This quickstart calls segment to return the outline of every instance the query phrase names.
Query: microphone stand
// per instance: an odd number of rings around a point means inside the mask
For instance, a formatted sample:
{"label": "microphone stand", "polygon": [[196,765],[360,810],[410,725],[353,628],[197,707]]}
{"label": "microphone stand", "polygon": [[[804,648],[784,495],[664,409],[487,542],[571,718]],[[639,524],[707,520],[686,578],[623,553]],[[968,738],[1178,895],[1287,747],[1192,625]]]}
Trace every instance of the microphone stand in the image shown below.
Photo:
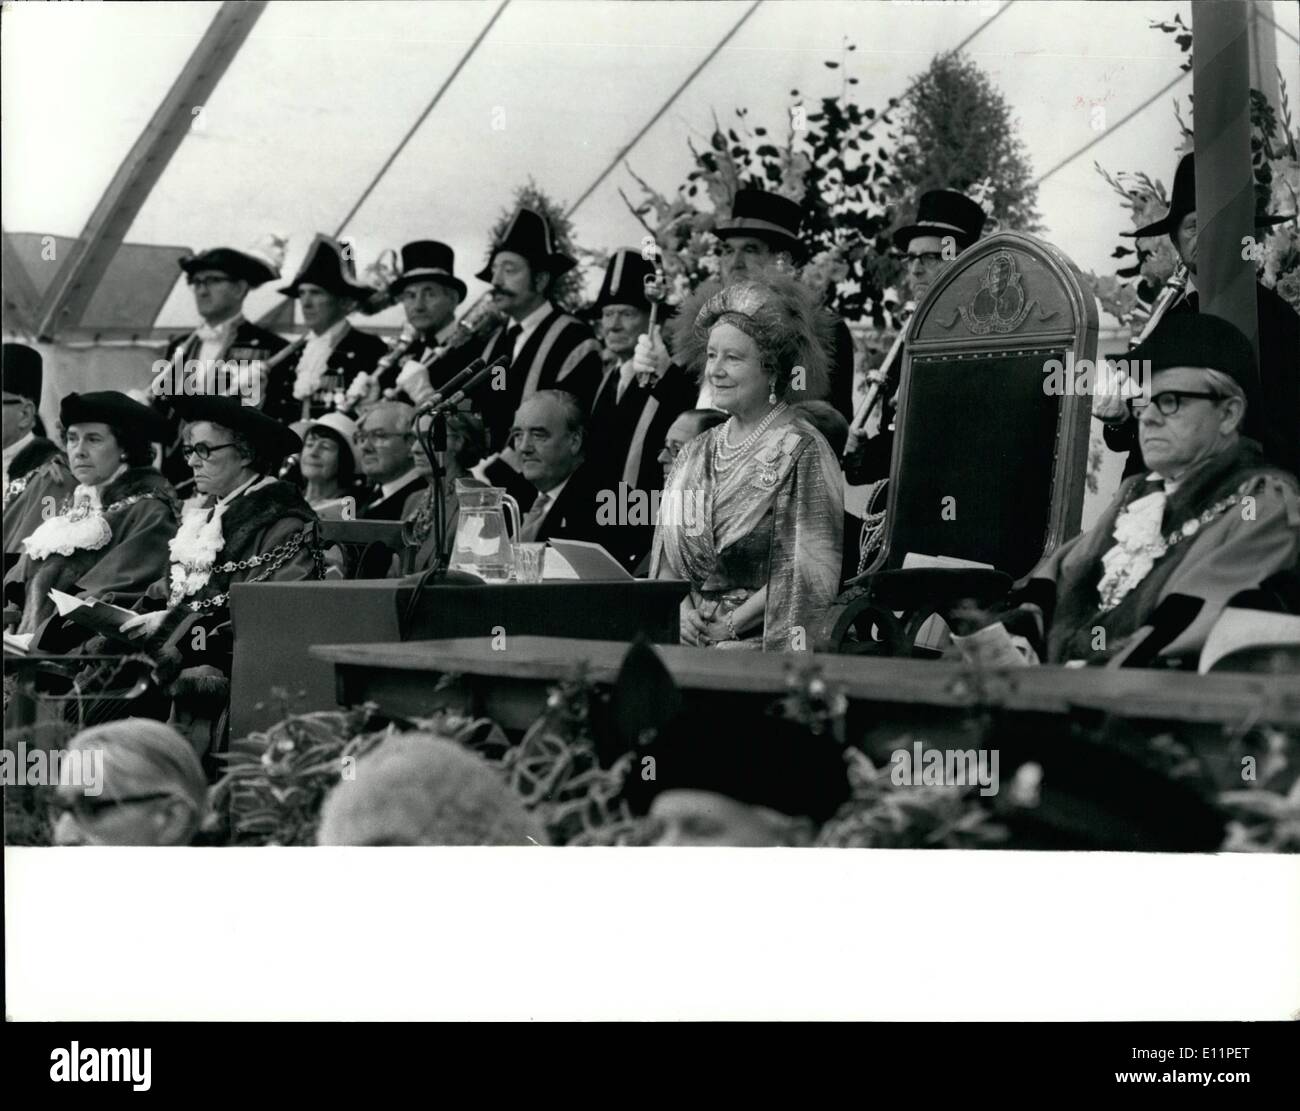
{"label": "microphone stand", "polygon": [[[445,550],[447,537],[445,476],[446,472],[445,458],[447,449],[447,415],[472,390],[484,381],[499,366],[509,363],[503,356],[490,365],[473,364],[445,386],[441,392],[418,412],[416,419],[428,412],[432,417],[431,427],[421,436],[419,445],[430,460],[434,482],[433,502],[435,549],[429,565],[420,575],[405,606],[400,624],[400,635],[405,641],[413,624],[423,592],[431,581],[452,581]],[[471,576],[462,576],[459,581],[472,585],[479,581]],[[453,393],[448,387],[465,383]]]}

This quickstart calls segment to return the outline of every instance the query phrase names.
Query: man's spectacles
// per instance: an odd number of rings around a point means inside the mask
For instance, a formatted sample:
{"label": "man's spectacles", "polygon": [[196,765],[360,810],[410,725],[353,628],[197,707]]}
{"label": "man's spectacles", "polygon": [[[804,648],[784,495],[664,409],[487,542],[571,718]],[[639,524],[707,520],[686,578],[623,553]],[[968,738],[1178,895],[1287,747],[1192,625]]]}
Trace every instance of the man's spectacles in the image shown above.
{"label": "man's spectacles", "polygon": [[929,266],[937,263],[943,260],[943,256],[942,252],[934,251],[929,252],[923,252],[904,256],[904,264],[908,269],[915,268],[918,264]]}
{"label": "man's spectacles", "polygon": [[1172,416],[1178,412],[1182,398],[1203,399],[1215,401],[1223,400],[1224,395],[1207,392],[1168,390],[1156,394],[1148,400],[1144,398],[1133,398],[1126,401],[1130,414],[1136,416],[1146,409],[1149,404],[1154,404],[1162,416]]}
{"label": "man's spectacles", "polygon": [[395,433],[379,431],[358,431],[352,437],[353,443],[358,446],[363,446],[373,443],[379,446],[385,444],[390,440],[405,437]]}
{"label": "man's spectacles", "polygon": [[55,797],[48,802],[48,810],[52,822],[56,822],[65,812],[78,821],[94,820],[109,810],[120,806],[177,797],[171,792],[154,792],[145,794],[118,798],[92,798],[80,795],[71,800]]}
{"label": "man's spectacles", "polygon": [[214,452],[228,448],[233,448],[237,446],[233,443],[210,445],[204,442],[183,445],[180,450],[183,457],[188,460],[192,457],[196,457],[201,461],[207,461]]}
{"label": "man's spectacles", "polygon": [[223,284],[232,283],[234,279],[224,276],[209,276],[207,277],[197,277],[189,279],[188,284],[193,288],[205,288],[216,285]]}

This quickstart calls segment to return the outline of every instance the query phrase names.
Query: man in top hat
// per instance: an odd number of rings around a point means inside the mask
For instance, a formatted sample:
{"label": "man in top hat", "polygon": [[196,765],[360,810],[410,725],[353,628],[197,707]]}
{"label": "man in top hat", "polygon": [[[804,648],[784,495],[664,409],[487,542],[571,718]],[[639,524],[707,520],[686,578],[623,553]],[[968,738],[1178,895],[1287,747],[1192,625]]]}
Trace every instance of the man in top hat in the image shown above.
{"label": "man in top hat", "polygon": [[634,359],[637,341],[649,328],[650,305],[645,286],[646,279],[654,277],[654,268],[639,251],[627,248],[616,251],[608,264],[594,308],[599,312],[602,336],[613,363],[600,388],[591,415],[587,457],[595,477],[606,488],[617,492],[621,483],[628,488],[649,491],[663,488],[663,469],[656,458],[669,428],[680,414],[693,406],[696,389],[680,366],[666,365],[662,375],[637,375]]}
{"label": "man in top hat", "polygon": [[[1279,294],[1256,281],[1259,353],[1260,403],[1248,412],[1243,433],[1260,441],[1266,460],[1300,475],[1300,316]],[[1139,239],[1168,235],[1180,260],[1192,275],[1183,290],[1167,307],[1163,316],[1199,312],[1199,296],[1194,286],[1197,267],[1197,224],[1194,157],[1190,152],[1181,159],[1176,171],[1168,212],[1158,221],[1123,235]],[[1125,411],[1121,397],[1098,395],[1093,412],[1103,423],[1103,436],[1110,450],[1129,452],[1124,476],[1140,473],[1145,469],[1137,422]],[[1263,238],[1272,227],[1295,218],[1267,213],[1265,203],[1257,203],[1255,226]]]}
{"label": "man in top hat", "polygon": [[491,253],[488,264],[476,277],[491,284],[495,306],[506,316],[506,322],[487,343],[486,356],[490,362],[507,355],[512,361],[507,372],[495,380],[486,381],[472,400],[484,419],[492,450],[500,452],[505,448],[514,415],[520,404],[541,389],[563,389],[578,398],[585,411],[591,406],[604,373],[599,346],[589,327],[572,315],[559,309],[549,298],[555,282],[576,265],[575,260],[555,248],[549,223],[539,212],[520,207]]}
{"label": "man in top hat", "polygon": [[372,288],[356,280],[351,261],[338,242],[318,234],[293,282],[279,292],[298,301],[308,331],[305,346],[276,370],[280,371],[268,385],[264,412],[286,424],[317,417],[334,408],[355,377],[361,373],[371,373],[388,348],[379,336],[352,327],[346,317],[375,293]]}
{"label": "man in top hat", "polygon": [[[741,280],[760,280],[769,270],[791,273],[806,260],[807,251],[799,237],[801,214],[799,205],[788,197],[758,189],[740,189],[735,196],[730,217],[714,231],[722,246],[719,258],[721,286],[725,286]],[[833,346],[829,352],[831,369],[830,393],[826,398],[850,420],[852,414],[853,374],[853,345],[851,336],[842,320],[833,319]],[[639,372],[652,368],[658,370],[668,363],[669,356],[660,336],[651,336],[641,347]],[[697,407],[712,407],[712,390],[706,384],[698,392]],[[689,328],[694,322],[682,319],[680,326]]]}
{"label": "man in top hat", "polygon": [[426,364],[432,352],[457,338],[456,310],[466,295],[466,284],[454,274],[455,256],[451,247],[439,241],[421,240],[405,244],[401,249],[402,271],[389,287],[390,293],[402,304],[408,324],[417,335],[404,360],[382,376],[379,388],[399,390],[417,405],[472,361],[475,347],[469,342],[446,350],[442,356]]}
{"label": "man in top hat", "polygon": [[[1188,596],[1192,610],[1156,657],[1162,664],[1194,663],[1208,633],[1230,598],[1295,565],[1300,552],[1300,486],[1290,474],[1266,463],[1256,442],[1241,435],[1243,419],[1259,398],[1252,347],[1241,331],[1219,317],[1198,313],[1169,314],[1129,358],[1151,362],[1150,394],[1127,399],[1137,423],[1139,444],[1151,472],[1126,479],[1095,525],[1057,549],[1020,587],[1020,598],[1039,607],[1046,619],[1045,652],[1049,662],[1105,659],[1125,647],[1143,626],[1157,623],[1157,608],[1173,595]],[[997,642],[1006,638],[1005,628],[977,607],[971,615],[951,615],[954,640],[964,654],[998,651]]]}
{"label": "man in top hat", "polygon": [[43,380],[43,357],[34,349],[18,343],[4,343],[1,357],[3,378],[3,549],[6,554],[18,554],[22,552],[21,542],[48,516],[43,512],[50,504],[58,505],[73,492],[76,482],[58,445],[43,436],[38,416]]}
{"label": "man in top hat", "polygon": [[[898,228],[893,235],[894,246],[904,254],[914,303],[920,304],[945,268],[980,238],[987,216],[976,202],[956,190],[939,189],[922,193],[915,222]],[[866,380],[886,392],[878,407],[879,421],[875,435],[867,436],[862,413],[851,423],[845,458],[846,480],[855,485],[877,482],[889,476],[893,445],[893,434],[902,364],[902,352],[911,319],[904,325],[881,367],[869,373]]]}
{"label": "man in top hat", "polygon": [[[247,373],[287,346],[284,338],[245,319],[242,308],[249,291],[279,277],[284,245],[275,236],[267,236],[245,251],[221,245],[178,260],[192,291],[202,325],[170,346],[165,357],[178,373],[155,376],[152,386],[156,406],[171,420],[172,430],[164,452],[162,470],[171,481],[179,482],[189,477],[189,469],[179,454],[179,425],[169,400],[174,382],[188,378],[187,391],[225,388],[226,392],[239,392],[238,373],[216,374],[217,369],[232,364],[245,366]],[[185,369],[198,364],[204,374],[191,376]],[[258,395],[266,389],[265,383],[258,382]]]}
{"label": "man in top hat", "polygon": [[52,457],[60,454],[60,447],[38,432],[39,412],[43,378],[43,362],[39,351],[22,344],[5,342],[1,356],[3,380],[3,479],[4,499],[6,506],[11,498],[10,484],[22,479]]}

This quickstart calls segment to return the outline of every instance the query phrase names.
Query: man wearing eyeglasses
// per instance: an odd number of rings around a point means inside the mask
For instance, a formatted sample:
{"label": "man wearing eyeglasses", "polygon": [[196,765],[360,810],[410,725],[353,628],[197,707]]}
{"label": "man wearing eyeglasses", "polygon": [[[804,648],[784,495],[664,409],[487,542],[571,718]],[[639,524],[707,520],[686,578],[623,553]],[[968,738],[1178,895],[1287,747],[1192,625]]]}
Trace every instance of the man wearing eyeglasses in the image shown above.
{"label": "man wearing eyeglasses", "polygon": [[[178,260],[191,289],[202,324],[192,332],[172,343],[165,358],[183,374],[188,363],[214,369],[220,364],[243,364],[250,367],[268,360],[288,344],[282,337],[245,319],[242,306],[250,291],[279,276],[282,248],[270,236],[245,251],[223,246],[209,249]],[[181,432],[166,394],[159,394],[154,402],[175,424],[170,444],[165,450],[161,470],[174,485],[190,479],[190,468],[180,454]],[[201,380],[237,392],[239,387],[232,378],[211,374]],[[179,380],[177,375],[156,378],[154,383]],[[260,397],[266,383],[259,383],[257,392]]]}
{"label": "man wearing eyeglasses", "polygon": [[[954,190],[932,190],[921,195],[916,222],[897,229],[892,236],[896,248],[904,253],[904,263],[912,302],[919,305],[945,268],[979,239],[987,217],[982,208],[973,200]],[[902,349],[910,323],[908,319],[881,367],[868,373],[867,382],[883,392],[883,399],[877,406],[878,419],[859,410],[852,419],[844,460],[846,480],[856,486],[888,478],[892,455],[893,435],[902,363]]]}
{"label": "man wearing eyeglasses", "polygon": [[415,466],[406,436],[412,425],[414,409],[405,403],[385,401],[374,405],[360,419],[354,441],[359,448],[359,466],[373,488],[370,499],[360,510],[360,517],[375,520],[400,520],[406,500],[425,485]]}
{"label": "man wearing eyeglasses", "polygon": [[[1168,316],[1146,341],[1130,352],[1130,360],[1150,363],[1151,394],[1128,399],[1150,473],[1127,478],[1095,526],[1059,548],[1022,586],[1020,595],[1044,609],[1046,658],[1052,662],[1103,660],[1122,648],[1171,594],[1186,595],[1203,603],[1191,621],[1156,657],[1164,665],[1192,664],[1229,598],[1294,565],[1300,552],[1300,487],[1290,474],[1265,462],[1258,443],[1240,434],[1244,416],[1260,397],[1251,344],[1231,323],[1205,313]],[[950,623],[964,652],[997,638],[996,623],[970,614]]]}

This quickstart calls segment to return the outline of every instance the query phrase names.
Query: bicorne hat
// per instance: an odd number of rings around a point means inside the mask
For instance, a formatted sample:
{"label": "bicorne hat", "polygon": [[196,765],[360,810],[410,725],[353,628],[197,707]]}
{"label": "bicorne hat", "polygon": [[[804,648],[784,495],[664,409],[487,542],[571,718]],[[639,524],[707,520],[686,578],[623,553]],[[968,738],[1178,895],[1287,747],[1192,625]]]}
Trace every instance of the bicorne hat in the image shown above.
{"label": "bicorne hat", "polygon": [[245,404],[237,397],[195,395],[175,397],[174,406],[180,418],[188,423],[207,421],[225,428],[247,439],[259,455],[278,461],[302,448],[302,440],[296,432],[253,407]]}
{"label": "bicorne hat", "polygon": [[0,372],[3,377],[3,391],[26,398],[39,408],[43,381],[43,359],[38,351],[26,345],[15,343],[4,343],[0,359]]}
{"label": "bicorne hat", "polygon": [[401,273],[389,286],[390,293],[396,298],[407,285],[417,281],[433,281],[438,282],[454,290],[459,300],[463,300],[467,292],[466,284],[454,275],[454,250],[449,246],[439,241],[421,240],[405,244],[401,249]]}
{"label": "bicorne hat", "polygon": [[302,285],[315,285],[335,295],[363,302],[369,300],[375,293],[375,289],[358,281],[350,258],[339,243],[332,239],[318,234],[292,284],[279,290],[285,297],[298,298]]}
{"label": "bicorne hat", "polygon": [[545,270],[557,279],[577,265],[575,259],[555,249],[549,223],[543,215],[529,208],[519,208],[501,238],[494,244],[486,266],[476,275],[481,281],[491,282],[493,261],[498,253],[507,251],[522,255],[534,269]]}
{"label": "bicorne hat", "polygon": [[284,260],[284,238],[273,235],[263,237],[248,249],[243,251],[228,247],[217,247],[179,259],[179,265],[188,277],[202,271],[217,271],[239,280],[245,280],[252,289],[280,277],[280,268]]}
{"label": "bicorne hat", "polygon": [[74,424],[93,423],[104,423],[134,434],[150,442],[163,443],[169,438],[168,422],[157,411],[119,391],[99,391],[84,394],[70,393],[63,398],[60,404],[60,422],[65,430]]}
{"label": "bicorne hat", "polygon": [[788,197],[758,189],[740,189],[735,195],[730,220],[716,229],[715,234],[721,239],[743,236],[761,239],[774,249],[788,251],[796,260],[802,258],[805,249],[798,235],[802,213],[799,204]]}
{"label": "bicorne hat", "polygon": [[898,228],[893,234],[894,245],[905,252],[912,239],[920,236],[953,237],[959,251],[964,251],[978,240],[987,218],[986,214],[979,204],[963,194],[954,190],[941,189],[927,191],[921,195],[915,222]]}
{"label": "bicorne hat", "polygon": [[[1168,210],[1162,218],[1150,224],[1132,231],[1122,232],[1122,236],[1130,238],[1146,238],[1174,234],[1185,217],[1196,210],[1196,197],[1194,155],[1189,152],[1180,159],[1175,173]],[[1274,215],[1267,212],[1267,196],[1260,193],[1257,183],[1255,228],[1268,228],[1291,220],[1296,215]]]}
{"label": "bicorne hat", "polygon": [[645,283],[647,278],[653,278],[655,271],[652,263],[645,260],[639,250],[624,248],[616,251],[607,265],[600,290],[592,308],[598,312],[608,305],[624,305],[648,311],[651,304],[646,294]]}

